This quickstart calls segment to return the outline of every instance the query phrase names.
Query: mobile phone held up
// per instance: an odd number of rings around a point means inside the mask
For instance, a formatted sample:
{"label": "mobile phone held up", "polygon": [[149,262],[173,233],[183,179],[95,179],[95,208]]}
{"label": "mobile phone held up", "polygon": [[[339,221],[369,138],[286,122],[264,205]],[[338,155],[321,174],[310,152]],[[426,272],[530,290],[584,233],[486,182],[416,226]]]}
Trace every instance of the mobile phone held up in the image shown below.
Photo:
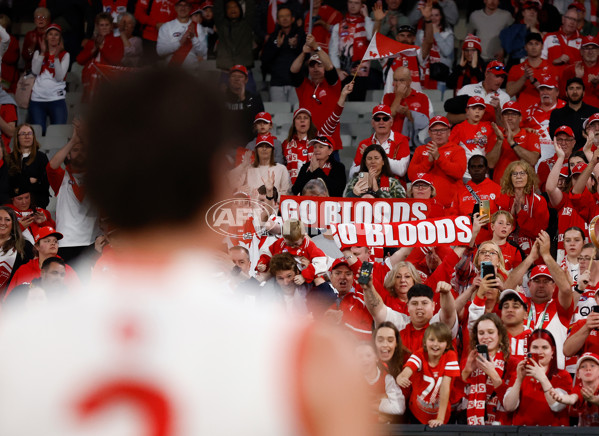
{"label": "mobile phone held up", "polygon": [[534,361],[537,363],[539,363],[539,355],[535,353],[531,353],[529,352],[527,353],[526,364],[528,365],[532,365],[532,361]]}
{"label": "mobile phone held up", "polygon": [[359,272],[358,283],[361,285],[365,285],[369,283],[372,274],[373,268],[373,264],[369,262],[363,262],[363,263]]}
{"label": "mobile phone held up", "polygon": [[489,275],[490,273],[493,277],[492,278],[493,280],[495,277],[495,269],[492,263],[487,261],[483,261],[482,263],[481,261],[481,277],[483,278]]}
{"label": "mobile phone held up", "polygon": [[490,361],[490,359],[488,351],[488,346],[485,344],[477,344],[476,347],[478,353],[482,355],[486,358],[486,360]]}

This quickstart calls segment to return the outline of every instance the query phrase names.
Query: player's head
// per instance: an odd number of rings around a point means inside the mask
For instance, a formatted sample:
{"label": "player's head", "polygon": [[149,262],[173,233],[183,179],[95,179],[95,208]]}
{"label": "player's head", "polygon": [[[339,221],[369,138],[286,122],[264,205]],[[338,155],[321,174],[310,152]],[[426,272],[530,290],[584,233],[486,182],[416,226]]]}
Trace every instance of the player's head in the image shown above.
{"label": "player's head", "polygon": [[[232,132],[232,126],[228,121],[220,97],[208,81],[199,80],[188,73],[177,69],[162,70],[158,69],[138,73],[104,87],[92,106],[87,128],[89,155],[86,183],[87,193],[103,214],[109,217],[114,224],[125,232],[132,232],[165,227],[173,231],[193,223],[203,225],[205,211],[224,195],[226,187],[220,176],[224,171],[223,164],[228,142],[225,132]],[[167,199],[175,207],[151,207],[158,199]]]}
{"label": "player's head", "polygon": [[453,349],[452,342],[452,334],[450,329],[444,324],[440,322],[436,322],[431,324],[425,331],[423,339],[423,348],[429,355],[442,355],[447,351]]}

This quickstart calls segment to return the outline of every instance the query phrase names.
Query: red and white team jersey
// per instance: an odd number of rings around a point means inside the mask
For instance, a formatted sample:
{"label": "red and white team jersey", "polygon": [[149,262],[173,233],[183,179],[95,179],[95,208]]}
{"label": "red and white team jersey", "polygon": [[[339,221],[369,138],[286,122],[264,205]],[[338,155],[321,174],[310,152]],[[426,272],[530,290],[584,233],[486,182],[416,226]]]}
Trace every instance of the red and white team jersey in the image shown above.
{"label": "red and white team jersey", "polygon": [[[452,130],[448,141],[457,143],[465,150],[467,163],[473,155],[485,155],[492,150],[495,145],[497,138],[490,122],[486,121],[482,121],[477,124],[473,124],[466,120],[456,125]],[[466,171],[465,176],[468,180],[470,177],[468,171]]]}
{"label": "red and white team jersey", "polygon": [[359,171],[359,167],[361,162],[364,151],[367,147],[373,144],[380,144],[385,151],[388,157],[391,171],[398,177],[402,177],[406,175],[410,159],[409,138],[402,134],[392,130],[388,139],[382,143],[377,140],[375,134],[368,138],[360,142],[356,151],[353,164],[350,170],[350,178]]}
{"label": "red and white team jersey", "polygon": [[518,362],[526,357],[527,351],[527,343],[528,337],[532,331],[531,329],[524,329],[523,332],[516,336],[512,336],[512,335],[508,333],[509,340],[510,346],[510,356],[516,358]]}
{"label": "red and white team jersey", "polygon": [[[539,163],[555,155],[553,141],[549,133],[549,121],[552,110],[561,108],[565,106],[565,101],[558,99],[556,105],[550,110],[544,111],[539,104],[534,104],[525,111],[521,127],[534,129],[538,133],[541,150],[541,155]],[[541,182],[544,187],[544,183],[542,180]],[[540,165],[538,163],[537,169]]]}
{"label": "red and white team jersey", "polygon": [[[596,405],[585,400],[582,395],[582,386],[577,384],[574,388],[572,393],[578,395],[578,401],[572,408],[572,412],[579,417],[578,427],[599,427],[599,406]],[[599,395],[599,388],[597,388],[594,393],[595,396]]]}
{"label": "red and white team jersey", "polygon": [[115,24],[119,16],[127,12],[127,5],[129,0],[102,0],[102,8],[103,12],[109,13],[112,17]]}
{"label": "red and white team jersey", "polygon": [[287,163],[287,168],[289,172],[292,184],[294,184],[304,163],[308,162],[310,160],[312,153],[308,146],[308,142],[307,138],[299,139],[295,136],[294,136],[291,141],[284,141],[282,145],[284,157]]}
{"label": "red and white team jersey", "polygon": [[[588,352],[599,353],[599,332],[593,328],[589,334],[585,341],[583,346],[577,354],[582,354]],[[576,333],[584,326],[586,322],[586,317],[577,321],[570,326],[568,333],[568,337]]]}
{"label": "red and white team jersey", "polygon": [[507,271],[511,271],[512,269],[516,267],[522,262],[523,258],[521,249],[512,242],[508,241],[506,243],[500,246],[504,260],[505,266]]}
{"label": "red and white team jersey", "polygon": [[[524,77],[526,67],[531,68],[533,72],[533,77],[540,81],[543,76],[549,75],[557,78],[557,75],[553,66],[548,60],[543,59],[538,67],[532,67],[529,63],[527,58],[522,63],[512,66],[509,72],[507,80],[508,83],[518,81],[523,75]],[[533,105],[540,103],[540,96],[536,86],[531,83],[530,80],[526,80],[523,88],[517,95],[517,100],[522,109],[526,110]]]}
{"label": "red and white team jersey", "polygon": [[[428,97],[425,94],[414,89],[412,89],[409,95],[401,100],[401,105],[406,106],[411,110],[422,114],[431,119],[433,113]],[[402,132],[404,123],[406,116],[400,113],[395,115],[392,129],[397,132]],[[383,98],[383,103],[391,107],[395,99],[395,93],[386,93]]]}
{"label": "red and white team jersey", "polygon": [[[426,424],[432,419],[436,419],[439,409],[439,400],[441,384],[444,376],[453,377],[460,377],[460,370],[456,353],[451,349],[441,356],[439,363],[433,368],[428,361],[428,355],[422,348],[411,355],[406,364],[413,372],[410,380],[412,384],[412,390],[409,402],[409,408],[414,415],[421,423]],[[445,423],[448,422],[450,414],[450,405],[448,401],[447,410],[445,416]]]}
{"label": "red and white team jersey", "polygon": [[[564,191],[561,202],[553,208],[558,211],[558,259],[565,257],[564,244],[564,232],[569,228],[574,226],[578,227],[584,231],[586,236],[588,233],[588,224],[579,214],[569,198],[570,194]],[[593,201],[589,192],[585,190],[583,193],[586,192],[590,198],[589,201]],[[574,276],[573,280],[577,280]]]}
{"label": "red and white team jersey", "polygon": [[560,29],[559,31],[546,34],[544,41],[541,57],[547,60],[552,61],[565,54],[570,58],[567,64],[553,65],[557,75],[561,78],[564,71],[567,66],[581,60],[580,49],[582,38],[578,30],[573,34],[568,37]]}
{"label": "red and white team jersey", "polygon": [[[306,332],[305,326],[291,323],[283,314],[272,310],[249,311],[223,295],[223,283],[215,277],[209,257],[181,252],[181,261],[148,271],[132,264],[117,279],[99,282],[75,296],[21,312],[3,311],[0,332],[0,348],[7,352],[0,361],[0,434],[83,436],[99,435],[224,436],[250,434],[275,436],[296,435],[304,422],[300,414],[301,392],[297,390]],[[234,345],[226,338],[235,338]]]}
{"label": "red and white team jersey", "polygon": [[[510,146],[508,142],[505,138],[507,136],[504,129],[504,140],[502,144],[501,154],[498,161],[495,166],[493,172],[493,181],[499,184],[506,168],[512,162],[519,160],[521,159]],[[539,135],[536,133],[529,132],[524,129],[520,129],[518,133],[514,135],[514,142],[519,146],[530,152],[535,152],[541,154],[541,148]]]}

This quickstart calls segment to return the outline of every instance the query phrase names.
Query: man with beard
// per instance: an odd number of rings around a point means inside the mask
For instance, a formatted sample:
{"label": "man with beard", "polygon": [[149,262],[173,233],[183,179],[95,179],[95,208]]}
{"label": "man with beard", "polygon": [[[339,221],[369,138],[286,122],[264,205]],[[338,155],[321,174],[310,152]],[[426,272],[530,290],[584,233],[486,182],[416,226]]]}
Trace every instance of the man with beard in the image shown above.
{"label": "man with beard", "polygon": [[[563,83],[567,83],[568,80],[574,77],[582,78],[586,89],[584,98],[584,102],[593,106],[599,107],[599,76],[599,43],[595,37],[589,36],[585,36],[582,40],[582,44],[580,50],[582,60],[574,64],[569,66],[565,69],[562,77]],[[562,92],[566,89],[564,88]]]}
{"label": "man with beard", "polygon": [[564,125],[571,127],[575,135],[576,143],[574,147],[574,152],[584,147],[586,140],[583,135],[583,122],[593,114],[599,112],[599,108],[587,104],[583,102],[585,91],[585,85],[582,79],[578,77],[570,78],[566,83],[566,95],[568,104],[562,108],[554,110],[550,116],[549,127],[549,133],[553,136],[558,127]]}

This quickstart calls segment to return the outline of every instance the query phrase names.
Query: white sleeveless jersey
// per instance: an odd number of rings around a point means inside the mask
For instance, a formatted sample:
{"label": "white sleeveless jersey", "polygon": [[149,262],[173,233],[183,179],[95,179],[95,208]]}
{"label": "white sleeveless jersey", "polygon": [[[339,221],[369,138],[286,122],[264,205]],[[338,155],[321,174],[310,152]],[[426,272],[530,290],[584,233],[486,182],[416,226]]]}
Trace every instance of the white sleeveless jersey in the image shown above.
{"label": "white sleeveless jersey", "polygon": [[222,283],[210,279],[202,259],[195,259],[173,268],[159,278],[134,275],[119,284],[97,284],[73,298],[57,301],[47,307],[26,311],[3,311],[0,327],[0,435],[62,436],[137,435],[160,436],[224,436],[243,435],[278,436],[302,434],[294,387],[298,382],[299,373],[295,369],[301,342],[306,330],[298,324],[291,325],[278,314],[245,310],[221,295]]}

